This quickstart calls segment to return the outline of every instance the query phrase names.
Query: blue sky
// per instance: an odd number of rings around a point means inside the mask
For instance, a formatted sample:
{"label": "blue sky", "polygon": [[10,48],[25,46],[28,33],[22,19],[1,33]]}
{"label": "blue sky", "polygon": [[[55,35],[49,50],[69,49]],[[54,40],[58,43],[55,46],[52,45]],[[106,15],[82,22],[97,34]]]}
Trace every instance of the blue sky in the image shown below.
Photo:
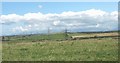
{"label": "blue sky", "polygon": [[[35,12],[50,13],[60,13],[66,11],[82,11],[90,9],[94,8],[92,9],[100,9],[104,11],[108,11],[109,12],[114,11],[116,10],[117,12],[118,4],[117,2],[67,2],[69,3],[63,2],[64,3],[58,2],[50,2],[52,3],[48,2],[3,2],[2,5],[3,9],[2,7],[3,13],[4,14],[10,14],[14,13],[17,14],[21,14],[19,15],[24,14],[30,12]],[[43,7],[41,8],[37,7],[40,6],[39,5]]]}
{"label": "blue sky", "polygon": [[119,0],[4,0],[1,2],[119,2]]}
{"label": "blue sky", "polygon": [[118,3],[116,2],[3,2],[2,5],[2,14],[0,18],[1,21],[0,24],[1,25],[3,26],[2,31],[3,31],[2,35],[12,35],[16,34],[33,33],[38,33],[36,32],[44,33],[44,32],[46,33],[48,26],[53,31],[51,32],[55,32],[63,30],[64,28],[68,28],[69,30],[73,32],[92,31],[106,31],[117,30],[118,26],[119,25],[115,25],[118,23],[117,18]]}

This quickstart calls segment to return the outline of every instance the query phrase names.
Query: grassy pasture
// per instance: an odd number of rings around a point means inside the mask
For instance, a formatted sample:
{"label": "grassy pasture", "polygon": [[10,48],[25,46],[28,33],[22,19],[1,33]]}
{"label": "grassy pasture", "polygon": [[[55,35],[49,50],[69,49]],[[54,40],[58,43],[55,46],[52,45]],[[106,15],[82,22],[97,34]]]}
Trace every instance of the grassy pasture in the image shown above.
{"label": "grassy pasture", "polygon": [[[74,40],[68,40],[56,41],[59,40],[64,39],[64,34],[54,34],[49,36],[45,35],[40,35],[26,36],[23,38],[21,39],[20,37],[22,36],[9,37],[12,38],[8,41],[4,41],[2,44],[2,48],[3,55],[2,57],[3,61],[117,61],[118,57],[118,39],[117,39],[118,37],[101,38],[91,39]],[[91,35],[93,34],[79,33],[71,33],[73,34],[69,34],[69,36],[78,35]],[[42,41],[39,39],[45,39],[47,38],[51,40],[42,40]]]}

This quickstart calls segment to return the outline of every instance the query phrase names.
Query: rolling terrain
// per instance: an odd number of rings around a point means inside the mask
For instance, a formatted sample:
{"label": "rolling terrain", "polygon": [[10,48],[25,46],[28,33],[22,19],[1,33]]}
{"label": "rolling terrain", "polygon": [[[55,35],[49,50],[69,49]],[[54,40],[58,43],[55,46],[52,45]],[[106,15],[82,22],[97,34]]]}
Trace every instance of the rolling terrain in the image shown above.
{"label": "rolling terrain", "polygon": [[[67,37],[65,33],[60,33],[45,35],[37,35],[39,34],[33,35],[29,35],[9,36],[5,37],[2,43],[2,60],[5,61],[30,61],[28,60],[35,61],[117,61],[118,59],[118,33],[116,32],[110,32],[106,33],[107,32],[103,33],[67,33]],[[71,38],[74,36],[75,37],[76,35],[76,39]],[[81,37],[82,35],[82,39]]]}

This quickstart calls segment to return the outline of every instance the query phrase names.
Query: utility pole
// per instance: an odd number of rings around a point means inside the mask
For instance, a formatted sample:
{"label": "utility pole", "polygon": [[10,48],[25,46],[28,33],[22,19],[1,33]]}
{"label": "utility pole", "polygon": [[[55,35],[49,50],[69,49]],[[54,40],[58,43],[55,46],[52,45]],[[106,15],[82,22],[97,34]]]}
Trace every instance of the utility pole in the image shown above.
{"label": "utility pole", "polygon": [[5,39],[5,36],[2,36],[2,41],[6,40]]}
{"label": "utility pole", "polygon": [[69,39],[68,38],[67,28],[65,28],[65,40]]}
{"label": "utility pole", "polygon": [[50,28],[48,26],[48,40],[50,39],[50,35],[49,37],[50,32]]}

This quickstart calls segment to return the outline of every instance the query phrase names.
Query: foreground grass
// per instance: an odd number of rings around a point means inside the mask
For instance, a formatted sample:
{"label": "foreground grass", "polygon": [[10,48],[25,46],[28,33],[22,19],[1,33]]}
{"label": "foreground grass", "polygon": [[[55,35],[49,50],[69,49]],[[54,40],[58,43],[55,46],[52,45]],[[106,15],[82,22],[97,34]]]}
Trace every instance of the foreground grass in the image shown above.
{"label": "foreground grass", "polygon": [[118,39],[110,38],[103,38],[99,39],[93,39],[79,40],[75,40],[59,41],[45,41],[29,42],[24,41],[12,42],[4,42],[3,45],[3,61],[117,61],[118,57]]}

